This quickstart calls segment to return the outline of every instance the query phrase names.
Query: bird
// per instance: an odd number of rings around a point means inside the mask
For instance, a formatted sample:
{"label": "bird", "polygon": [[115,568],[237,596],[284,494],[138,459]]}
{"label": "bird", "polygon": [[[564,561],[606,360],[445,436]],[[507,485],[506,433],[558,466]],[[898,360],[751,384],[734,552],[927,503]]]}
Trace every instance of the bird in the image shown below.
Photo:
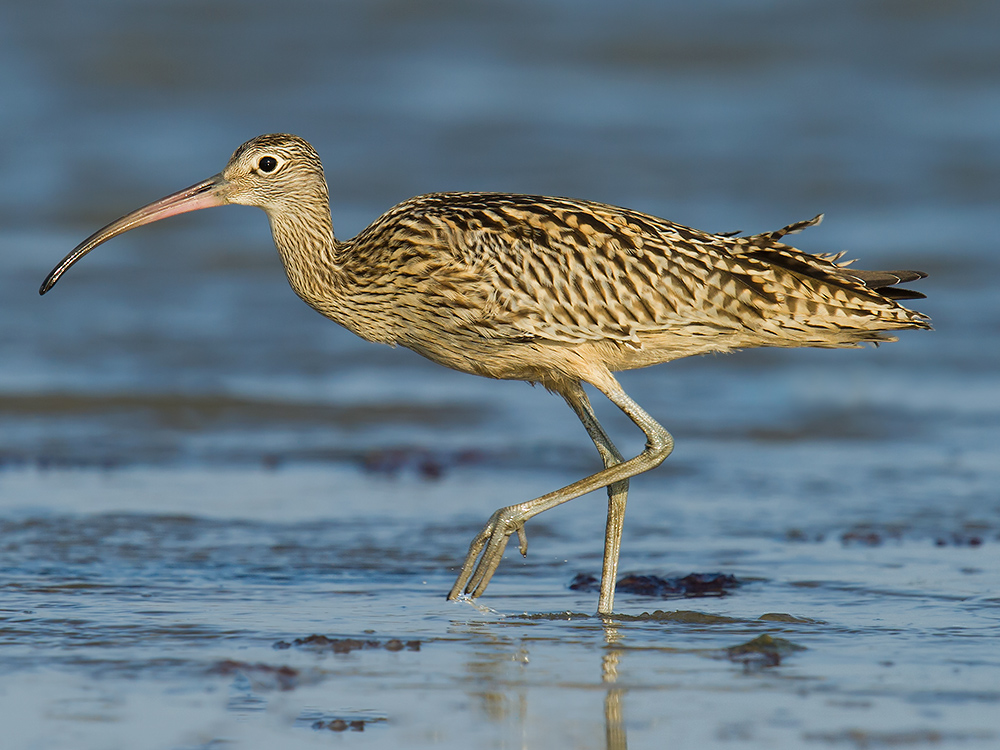
{"label": "bird", "polygon": [[[561,396],[580,420],[603,461],[604,469],[543,496],[497,509],[472,541],[448,599],[474,599],[482,595],[498,568],[511,535],[517,534],[520,553],[527,554],[526,522],[538,514],[587,493],[606,487],[608,506],[598,615],[612,615],[629,479],[660,465],[673,450],[673,436],[625,393],[613,373],[696,355],[758,347],[850,348],[896,340],[896,330],[931,328],[929,318],[899,302],[926,296],[898,285],[927,277],[922,271],[857,271],[840,254],[809,254],[783,242],[786,236],[819,224],[823,215],[757,235],[704,232],[636,211],[587,200],[494,192],[446,192],[421,195],[397,204],[349,241],[335,238],[327,184],[319,154],[306,140],[290,134],[266,134],[240,145],[221,173],[124,215],[84,240],[53,269],[38,291],[45,295],[71,266],[99,245],[128,230],[181,213],[233,203],[263,208],[292,290],[313,309],[370,342],[406,347],[447,368],[496,379],[528,381]],[[588,383],[627,415],[647,438],[642,452],[626,460],[598,421],[583,385]]]}

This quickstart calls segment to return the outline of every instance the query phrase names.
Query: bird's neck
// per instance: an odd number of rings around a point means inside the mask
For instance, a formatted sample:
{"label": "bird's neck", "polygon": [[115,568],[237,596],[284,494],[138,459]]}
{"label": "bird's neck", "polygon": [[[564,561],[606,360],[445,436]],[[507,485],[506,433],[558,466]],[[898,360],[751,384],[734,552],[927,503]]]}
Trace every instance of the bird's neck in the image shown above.
{"label": "bird's neck", "polygon": [[343,287],[343,273],[337,261],[337,251],[339,244],[334,235],[328,202],[312,211],[303,211],[300,205],[297,211],[269,212],[272,236],[292,288],[301,298],[313,307],[336,298]]}
{"label": "bird's neck", "polygon": [[289,284],[299,297],[316,310],[365,339],[382,343],[395,344],[395,339],[382,320],[370,319],[364,308],[363,300],[358,299],[359,280],[350,262],[352,242],[338,242],[335,237],[327,201],[315,205],[322,205],[324,209],[305,212],[300,204],[298,211],[268,212],[273,239],[285,269]]}

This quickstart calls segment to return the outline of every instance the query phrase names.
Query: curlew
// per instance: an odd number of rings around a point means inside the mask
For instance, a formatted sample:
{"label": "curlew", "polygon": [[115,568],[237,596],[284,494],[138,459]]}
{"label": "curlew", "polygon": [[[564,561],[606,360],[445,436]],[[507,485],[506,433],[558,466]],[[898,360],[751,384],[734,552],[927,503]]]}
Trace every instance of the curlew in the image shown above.
{"label": "curlew", "polygon": [[[449,598],[481,596],[498,567],[510,536],[517,533],[521,554],[527,553],[526,521],[540,513],[596,489],[607,488],[609,502],[598,613],[611,614],[629,479],[659,465],[672,451],[673,437],[626,394],[611,373],[694,355],[753,347],[851,347],[894,340],[893,330],[930,328],[927,317],[898,303],[924,295],[894,285],[925,277],[921,271],[856,271],[836,255],[809,255],[781,242],[786,235],[819,223],[821,216],[753,237],[707,233],[627,209],[582,200],[497,193],[440,193],[415,197],[393,207],[352,240],[338,241],[333,232],[327,186],[319,156],[309,143],[294,135],[257,136],[237,149],[221,173],[115,220],[76,247],[46,278],[39,293],[47,293],[67,269],[100,244],[132,228],[185,212],[228,204],[254,205],[265,211],[292,290],[314,309],[368,341],[404,346],[439,364],[470,374],[539,383],[562,397],[582,421],[606,468],[549,494],[498,509],[473,541]],[[626,461],[599,423],[581,383],[589,383],[625,413],[647,437],[645,449]]]}

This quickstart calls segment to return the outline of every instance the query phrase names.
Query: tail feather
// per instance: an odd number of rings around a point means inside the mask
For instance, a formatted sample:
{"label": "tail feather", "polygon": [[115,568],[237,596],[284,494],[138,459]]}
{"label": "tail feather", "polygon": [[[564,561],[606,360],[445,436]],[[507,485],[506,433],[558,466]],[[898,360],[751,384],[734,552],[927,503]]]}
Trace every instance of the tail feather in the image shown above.
{"label": "tail feather", "polygon": [[[925,298],[924,294],[908,289],[896,287],[895,285],[919,280],[928,276],[924,272],[912,270],[871,271],[865,270],[847,269],[854,261],[842,261],[845,252],[813,255],[835,267],[833,276],[854,282],[860,282],[862,286],[887,299],[896,300],[921,299]],[[793,223],[778,230],[759,234],[746,238],[750,244],[764,250],[778,248],[774,245],[787,235],[797,233],[804,229],[818,225],[825,218],[822,213],[811,219]],[[791,268],[797,265],[804,268],[810,263],[803,258],[804,263],[794,264],[786,252],[778,263]]]}
{"label": "tail feather", "polygon": [[873,271],[851,269],[849,273],[845,272],[846,276],[852,277],[860,281],[868,288],[876,291],[884,297],[895,300],[908,299],[920,299],[925,298],[925,294],[908,289],[895,287],[896,284],[912,282],[927,277],[926,273],[920,271],[910,270]]}

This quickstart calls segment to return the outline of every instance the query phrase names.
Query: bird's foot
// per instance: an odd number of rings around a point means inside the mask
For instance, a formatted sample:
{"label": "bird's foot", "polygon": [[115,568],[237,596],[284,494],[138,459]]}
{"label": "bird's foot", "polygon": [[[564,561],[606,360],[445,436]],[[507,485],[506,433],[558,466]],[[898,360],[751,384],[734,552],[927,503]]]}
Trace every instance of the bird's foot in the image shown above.
{"label": "bird's foot", "polygon": [[524,557],[527,553],[528,543],[524,525],[525,521],[517,505],[498,509],[490,518],[483,530],[475,537],[470,545],[468,553],[456,582],[448,596],[449,599],[455,599],[464,594],[472,598],[481,596],[499,565],[511,534],[516,533],[519,541],[519,550]]}

